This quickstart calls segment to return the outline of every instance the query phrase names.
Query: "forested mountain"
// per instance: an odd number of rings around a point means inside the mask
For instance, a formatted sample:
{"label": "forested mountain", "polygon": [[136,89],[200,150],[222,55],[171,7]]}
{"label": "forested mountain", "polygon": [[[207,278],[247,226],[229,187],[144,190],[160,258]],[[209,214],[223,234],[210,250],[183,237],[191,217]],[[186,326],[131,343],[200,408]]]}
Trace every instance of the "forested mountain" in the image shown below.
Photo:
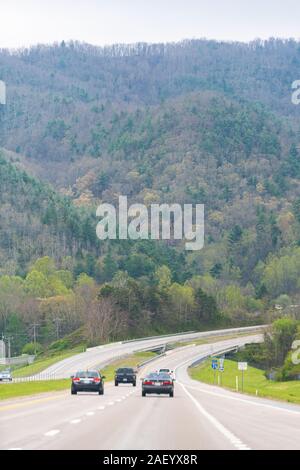
{"label": "forested mountain", "polygon": [[68,256],[78,256],[84,258],[85,254],[99,252],[99,241],[96,236],[94,228],[94,221],[91,212],[74,207],[71,201],[66,197],[61,196],[53,190],[50,186],[38,181],[13,165],[0,152],[0,218],[1,222],[0,231],[0,273],[5,274],[25,274],[29,264],[32,260],[49,253],[56,259],[61,259]]}
{"label": "forested mountain", "polygon": [[[300,107],[291,103],[291,83],[299,77],[300,45],[297,41],[270,40],[244,44],[197,40],[161,45],[119,45],[103,48],[72,42],[17,51],[0,50],[0,78],[7,83],[7,106],[0,110],[0,133],[2,152],[0,163],[0,271],[11,279],[5,281],[14,286],[14,275],[21,276],[23,295],[31,301],[35,297],[26,282],[38,257],[51,256],[51,272],[69,271],[64,288],[52,289],[52,275],[44,281],[41,298],[56,298],[56,307],[67,319],[70,305],[64,296],[80,303],[80,314],[63,332],[70,333],[73,327],[85,325],[83,304],[87,299],[77,286],[80,275],[90,276],[86,283],[95,283],[90,291],[93,301],[87,336],[91,343],[122,335],[145,334],[149,331],[165,331],[211,325],[263,321],[266,313],[274,310],[274,305],[287,309],[299,301],[300,249]],[[95,208],[100,201],[117,204],[119,195],[127,195],[130,202],[205,203],[205,249],[193,253],[185,252],[182,243],[116,241],[100,243],[95,236],[96,223]],[[95,338],[92,330],[104,311],[108,314],[105,333]],[[2,300],[2,320],[16,308]],[[44,321],[43,303],[36,311],[36,321]]]}
{"label": "forested mountain", "polygon": [[126,123],[126,117],[130,120],[133,112],[150,113],[149,120],[158,107],[163,114],[164,107],[169,108],[169,100],[184,98],[191,93],[213,92],[237,101],[244,100],[263,103],[267,108],[280,115],[289,116],[300,116],[297,107],[291,104],[291,83],[298,78],[300,59],[300,46],[295,40],[283,41],[279,40],[257,41],[247,44],[194,40],[180,43],[161,45],[138,44],[129,46],[119,45],[106,48],[99,48],[83,44],[71,43],[52,46],[39,46],[13,53],[4,50],[0,51],[0,77],[7,82],[7,104],[2,131],[4,147],[22,154],[39,163],[39,175],[61,186],[66,186],[80,176],[84,175],[87,167],[93,167],[94,159],[106,157],[107,139],[111,140],[111,127],[117,130],[119,118]]}

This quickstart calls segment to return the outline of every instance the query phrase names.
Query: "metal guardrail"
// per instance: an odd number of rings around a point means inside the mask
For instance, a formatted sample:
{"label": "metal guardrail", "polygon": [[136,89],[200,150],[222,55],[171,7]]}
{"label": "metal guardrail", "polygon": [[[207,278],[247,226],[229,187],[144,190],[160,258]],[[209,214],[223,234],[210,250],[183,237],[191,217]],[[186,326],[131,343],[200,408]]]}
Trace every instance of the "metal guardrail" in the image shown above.
{"label": "metal guardrail", "polygon": [[156,356],[154,356],[154,357],[142,362],[143,363],[138,364],[137,368],[138,370],[148,364],[162,357],[166,356],[166,353],[165,352]]}
{"label": "metal guardrail", "polygon": [[176,336],[188,335],[189,334],[197,333],[197,332],[193,330],[193,331],[182,332],[178,333],[169,334],[146,337],[129,340],[125,340],[120,343],[125,344],[133,342],[150,340],[162,338],[166,338]]}
{"label": "metal guardrail", "polygon": [[190,364],[189,368],[193,368],[197,366],[209,357],[219,356],[219,355],[228,353],[229,352],[236,350],[241,346],[237,345],[234,345],[234,346],[224,349],[219,350],[212,353],[213,352],[208,352],[204,353],[195,361],[191,364]]}
{"label": "metal guardrail", "polygon": [[[254,332],[265,328],[269,325],[260,325],[258,326],[245,327],[201,332],[184,332],[168,335],[140,338],[136,340],[128,340],[121,343],[125,343],[162,338],[170,338],[178,336],[189,335],[195,333],[195,335],[187,339],[191,340],[195,338],[221,336],[232,333],[241,333]],[[57,377],[55,373],[49,374],[41,372],[32,376],[13,378],[13,382],[4,382],[7,383],[14,383],[53,380],[58,380],[62,377]],[[93,367],[101,369],[114,362],[117,360],[122,359],[132,354],[133,353],[126,353],[121,355],[113,357],[112,359],[95,365]],[[152,349],[164,349],[166,345],[171,343],[173,341],[166,341],[166,342],[147,348],[139,349],[134,352],[145,351]],[[165,352],[139,364],[139,367],[141,367],[165,355]],[[209,357],[211,353],[204,356]]]}
{"label": "metal guardrail", "polygon": [[[266,328],[270,325],[264,324],[262,325],[258,325],[246,327],[230,328],[226,328],[218,330],[202,331],[190,331],[163,335],[148,337],[122,341],[121,343],[124,344],[132,342],[143,341],[157,339],[170,338],[179,336],[194,335],[187,339],[201,338],[202,337],[221,336],[233,333],[241,333],[254,332]],[[164,343],[166,344],[170,342]]]}

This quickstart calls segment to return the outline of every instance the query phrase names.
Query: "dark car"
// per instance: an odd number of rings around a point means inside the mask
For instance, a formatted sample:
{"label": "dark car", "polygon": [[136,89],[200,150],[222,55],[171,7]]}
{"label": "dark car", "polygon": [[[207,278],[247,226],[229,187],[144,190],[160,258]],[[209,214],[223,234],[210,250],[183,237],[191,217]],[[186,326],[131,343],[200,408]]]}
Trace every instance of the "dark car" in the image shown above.
{"label": "dark car", "polygon": [[167,394],[171,397],[175,396],[174,395],[174,379],[171,378],[169,374],[163,373],[151,373],[142,380],[142,396],[144,397],[148,394]]}
{"label": "dark car", "polygon": [[123,367],[116,370],[115,375],[115,386],[117,386],[121,383],[126,384],[128,383],[133,385],[135,388],[136,384],[136,371],[132,368],[127,367]]}
{"label": "dark car", "polygon": [[71,390],[71,394],[77,394],[77,392],[96,392],[100,395],[104,395],[104,384],[103,380],[106,376],[102,376],[97,370],[88,370],[86,371],[78,371],[75,375],[71,377],[72,379]]}

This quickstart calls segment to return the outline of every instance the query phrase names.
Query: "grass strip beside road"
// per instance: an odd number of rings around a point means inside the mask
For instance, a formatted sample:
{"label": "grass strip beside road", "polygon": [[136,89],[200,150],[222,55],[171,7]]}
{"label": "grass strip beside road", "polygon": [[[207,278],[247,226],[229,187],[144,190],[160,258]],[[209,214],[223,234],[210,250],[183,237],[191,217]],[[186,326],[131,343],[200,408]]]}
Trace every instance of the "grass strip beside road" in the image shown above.
{"label": "grass strip beside road", "polygon": [[[70,388],[71,383],[71,379],[63,379],[59,380],[34,381],[15,383],[4,383],[0,384],[0,400],[2,400],[24,396],[39,394],[45,392],[52,392],[64,390]],[[151,352],[139,352],[125,358],[115,361],[100,371],[106,377],[105,382],[112,381],[114,377],[114,373],[117,368],[126,366],[130,367],[134,367],[146,360],[156,356],[156,354]]]}
{"label": "grass strip beside road", "polygon": [[[277,382],[268,380],[264,375],[264,371],[250,366],[248,364],[248,369],[244,373],[244,392],[251,395],[257,395],[260,397],[268,398],[285,401],[293,403],[300,404],[300,381],[293,381]],[[219,374],[220,378],[221,387],[236,391],[236,376],[238,376],[239,386],[239,391],[241,391],[242,377],[242,372],[238,370],[237,362],[225,359],[224,366],[224,372],[216,372],[216,382]],[[214,372],[211,366],[211,360],[208,360],[194,368],[189,369],[189,375],[194,379],[209,384],[214,384]]]}
{"label": "grass strip beside road", "polygon": [[0,400],[4,400],[12,398],[38,394],[46,392],[54,392],[64,390],[70,387],[70,379],[62,379],[60,380],[38,381],[15,383],[0,384]]}
{"label": "grass strip beside road", "polygon": [[112,381],[114,378],[115,370],[121,367],[125,367],[126,366],[130,367],[135,368],[140,364],[145,361],[154,357],[158,354],[148,351],[150,352],[138,352],[131,355],[126,358],[120,359],[111,363],[101,370],[101,373],[106,377],[105,381]]}
{"label": "grass strip beside road", "polygon": [[32,364],[18,368],[12,371],[12,376],[17,378],[20,377],[28,377],[39,373],[56,363],[62,360],[70,357],[76,354],[83,352],[83,347],[79,347],[77,348],[46,357],[36,359]]}

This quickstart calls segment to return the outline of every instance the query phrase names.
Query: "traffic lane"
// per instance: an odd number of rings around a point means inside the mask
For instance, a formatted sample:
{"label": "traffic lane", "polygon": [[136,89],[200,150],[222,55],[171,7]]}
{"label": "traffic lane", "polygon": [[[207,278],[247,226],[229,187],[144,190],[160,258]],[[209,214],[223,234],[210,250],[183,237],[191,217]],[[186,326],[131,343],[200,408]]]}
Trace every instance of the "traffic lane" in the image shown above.
{"label": "traffic lane", "polygon": [[270,400],[262,399],[254,397],[249,397],[213,386],[206,385],[190,379],[185,368],[185,366],[177,370],[178,381],[185,386],[188,391],[202,407],[230,431],[237,434],[239,438],[251,448],[259,450],[278,449],[285,450],[296,449],[300,449],[300,407],[296,405],[290,405]]}
{"label": "traffic lane", "polygon": [[[88,425],[88,439],[83,441],[88,448],[98,448],[99,444],[93,441],[90,425],[86,423],[88,417],[92,421],[93,415],[98,413],[96,404],[101,403],[99,412],[103,406],[107,408],[123,402],[117,402],[111,405],[113,397],[122,398],[123,394],[135,388],[127,386],[114,387],[110,384],[106,384],[106,392],[103,397],[96,394],[71,396],[68,392],[59,396],[56,400],[43,403],[28,403],[29,406],[21,409],[2,411],[0,426],[5,438],[3,443],[6,448],[25,448],[34,449],[44,445],[54,448],[55,441],[59,443],[57,448],[66,448],[60,439],[67,439],[62,431],[66,426],[71,425],[71,434],[75,432],[74,448],[78,448],[78,443],[82,442],[81,434],[84,427]],[[120,408],[123,408],[122,415],[123,426],[121,427],[116,441],[110,441],[103,446],[109,445],[117,449],[121,445],[123,436],[128,434],[128,420],[133,425],[131,421],[133,416],[142,423],[143,419],[136,415],[144,416],[145,412],[152,433],[146,435],[151,445],[150,434],[158,435],[158,419],[153,422],[151,412],[144,411],[142,401],[137,410],[133,407],[132,411],[128,413],[124,400],[124,405],[118,407],[118,417],[113,419],[114,425],[119,423],[120,414]],[[194,348],[188,347],[173,351],[166,357],[148,365],[148,370],[165,366],[172,359],[172,363],[177,364],[191,356],[191,350],[202,350],[204,346]],[[181,431],[181,421],[185,423],[186,416],[181,416],[181,410],[180,415],[172,425],[176,427],[176,441],[180,447],[178,435]],[[134,441],[139,442],[139,432],[143,431],[141,423],[141,429],[137,426],[138,431]],[[203,444],[213,447],[212,440],[210,444],[202,437]],[[142,448],[147,448],[147,440],[142,442]],[[195,448],[199,448],[200,444],[198,440],[194,444]],[[105,429],[110,429],[109,420],[105,425]],[[178,412],[177,407],[172,412],[175,416]],[[100,425],[97,421],[95,433]],[[158,400],[165,397],[152,397]],[[72,429],[78,425],[78,431]],[[154,446],[159,446],[159,439]],[[88,416],[87,413],[95,413]],[[190,420],[194,417],[190,414]],[[148,371],[144,370],[143,375]],[[165,445],[170,445],[166,441]]]}
{"label": "traffic lane", "polygon": [[228,429],[234,433],[237,432],[240,439],[253,449],[260,450],[274,450],[279,449],[283,450],[300,449],[300,412],[292,413],[285,409],[270,405],[267,407],[263,407],[254,402],[247,402],[237,399],[233,401],[221,395],[217,396],[213,396],[205,391],[193,387],[188,389],[191,394],[196,398],[206,410],[214,416]]}
{"label": "traffic lane", "polygon": [[[131,354],[139,350],[162,344],[169,342],[174,342],[186,340],[191,340],[197,337],[207,337],[210,335],[233,334],[244,329],[228,329],[226,330],[220,330],[209,332],[201,332],[189,334],[144,340],[139,340],[127,343],[113,343],[92,348],[83,353],[65,359],[45,370],[44,374],[48,375],[53,374],[57,374],[58,377],[68,377],[72,372],[74,368],[91,368],[92,364],[94,366],[103,364],[104,362],[121,355]],[[244,334],[251,335],[250,331]]]}
{"label": "traffic lane", "polygon": [[109,403],[113,401],[121,402],[127,400],[134,388],[130,386],[115,387],[111,384],[105,384],[105,395],[99,395],[96,393],[79,393],[76,395],[71,395],[70,391],[62,393],[61,392],[45,397],[33,398],[19,402],[10,402],[0,405],[0,436],[1,448],[22,447],[35,442],[42,436],[53,429],[59,429],[64,423],[79,419],[83,419],[89,413],[93,413],[100,406],[110,406]]}
{"label": "traffic lane", "polygon": [[233,445],[207,421],[205,417],[196,414],[193,404],[180,389],[176,390],[174,397],[152,395],[154,396],[141,397],[141,388],[139,387],[126,401],[98,410],[92,415],[75,425],[66,422],[61,426],[58,434],[47,436],[41,436],[40,440],[22,448],[29,449],[78,450],[106,449],[117,450],[174,450],[187,449],[191,450],[218,449],[236,449]]}
{"label": "traffic lane", "polygon": [[261,335],[254,335],[226,340],[224,340],[210,344],[196,345],[189,345],[181,348],[168,351],[165,355],[152,363],[147,364],[143,369],[143,375],[152,370],[157,370],[160,368],[169,368],[174,370],[183,365],[183,370],[185,371],[188,365],[203,357],[234,346],[241,346],[247,343],[260,341],[262,337]]}
{"label": "traffic lane", "polygon": [[[232,435],[225,430],[209,420],[207,416],[199,412],[190,398],[175,383],[175,397],[171,398],[163,396],[154,396],[141,397],[141,389],[126,403],[126,407],[110,409],[108,414],[101,414],[101,423],[98,422],[96,416],[89,421],[81,424],[79,430],[63,433],[50,443],[45,443],[43,448],[68,449],[77,449],[79,441],[82,449],[165,449],[169,450],[184,449],[243,449],[248,447],[237,437]],[[148,372],[164,367],[174,368],[183,361],[191,361],[211,348],[206,345],[196,347],[190,346],[169,352],[166,356],[146,366],[141,375],[145,376]],[[218,347],[228,346],[228,340],[222,344],[218,343]],[[102,424],[107,432],[102,434]]]}
{"label": "traffic lane", "polygon": [[[43,395],[11,400],[3,401],[0,406],[0,439],[2,448],[20,447],[36,442],[36,435],[40,436],[52,429],[60,429],[65,422],[69,422],[75,419],[80,419],[87,413],[95,411],[95,407],[100,403],[105,405],[115,398],[119,399],[131,392],[135,388],[130,385],[123,385],[115,388],[112,383],[106,383],[104,397],[94,393],[92,394],[80,393],[74,396],[70,395],[70,390]],[[176,353],[180,359],[185,356],[185,351],[178,350]]]}
{"label": "traffic lane", "polygon": [[[34,403],[27,408],[17,410],[18,406],[16,403],[16,410],[3,416],[3,407],[1,412],[2,418],[1,429],[3,429],[3,424],[6,420],[5,428],[6,444],[10,446],[25,438],[22,432],[26,432],[26,442],[30,442],[30,436],[27,435],[28,429],[36,429],[39,436],[43,432],[46,424],[48,428],[52,429],[60,428],[62,424],[68,420],[77,419],[75,415],[78,411],[77,402],[75,401],[78,396],[65,395],[47,403]],[[149,364],[148,369],[158,368],[164,366],[169,366],[171,360],[174,365],[180,363],[184,360],[190,360],[194,356],[206,350],[208,345],[182,348],[179,350],[174,350],[168,354],[166,358],[155,361],[155,364]],[[94,394],[91,401],[86,397],[81,402],[81,408],[83,412],[93,412],[94,404]],[[221,343],[216,343],[219,348],[231,342],[227,340]],[[118,394],[119,387],[115,389],[112,387],[110,394]],[[107,398],[107,389],[104,397]],[[43,420],[39,419],[42,413]],[[96,395],[95,398],[103,398]],[[16,428],[17,430],[17,439],[16,436]]]}

